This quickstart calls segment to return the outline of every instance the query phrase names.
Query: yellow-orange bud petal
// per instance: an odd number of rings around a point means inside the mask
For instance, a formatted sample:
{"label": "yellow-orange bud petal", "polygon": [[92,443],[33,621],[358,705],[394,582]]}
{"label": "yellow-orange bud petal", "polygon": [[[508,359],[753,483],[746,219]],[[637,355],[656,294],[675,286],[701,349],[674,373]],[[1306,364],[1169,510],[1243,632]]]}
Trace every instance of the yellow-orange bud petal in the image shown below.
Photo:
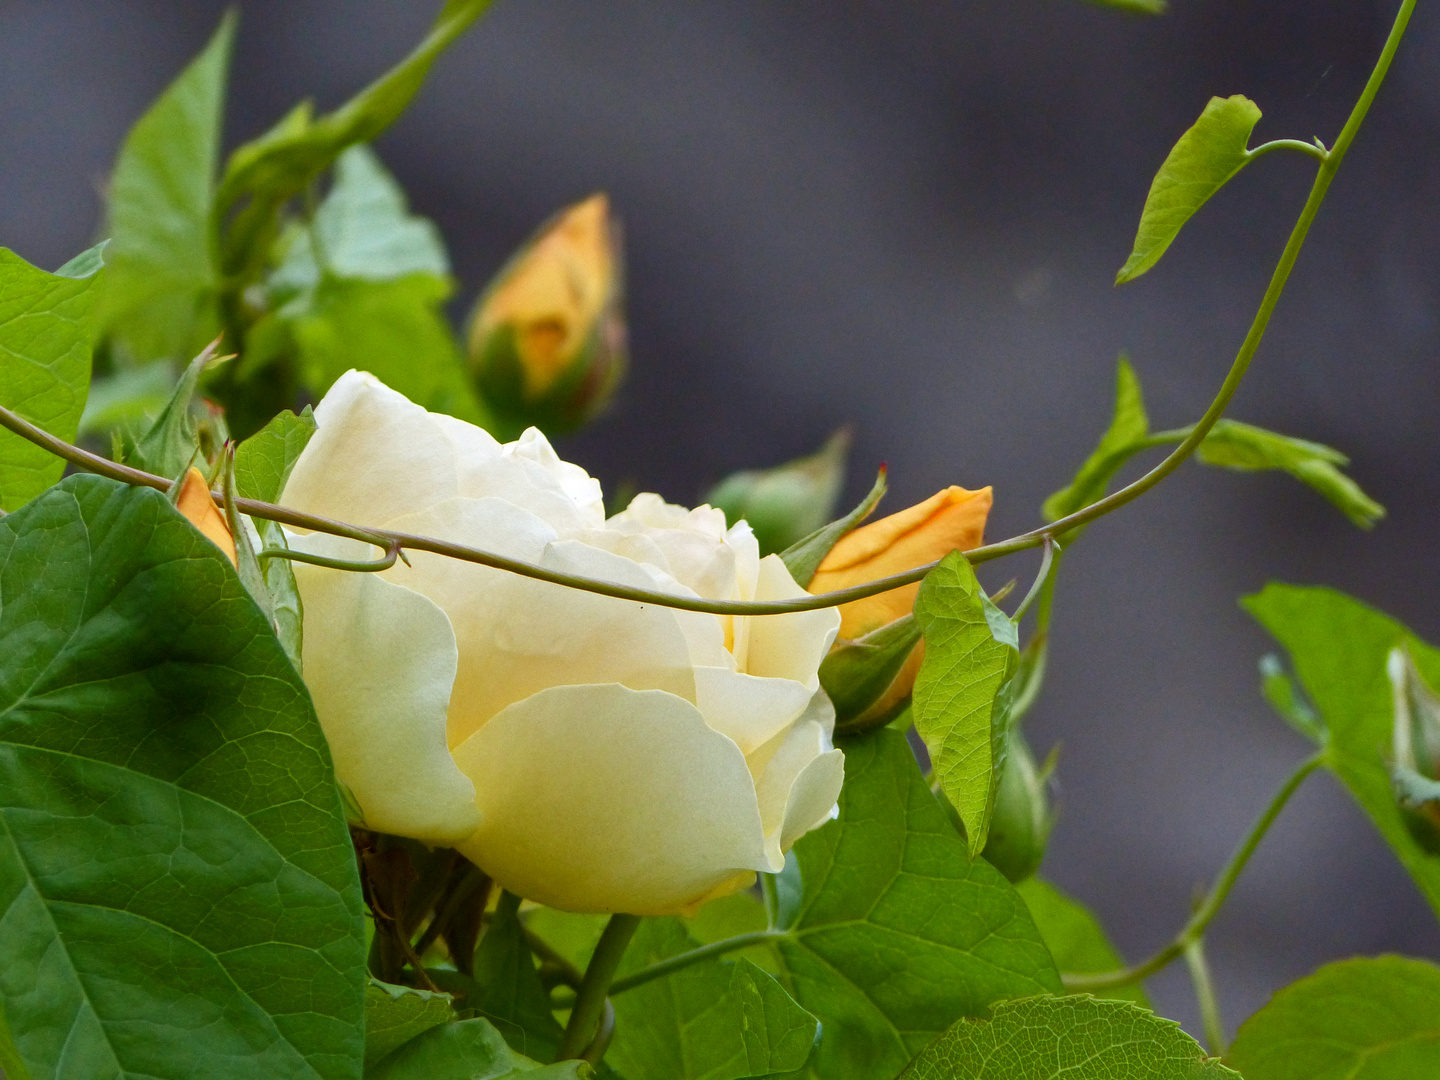
{"label": "yellow-orange bud petal", "polygon": [[[827,555],[809,585],[809,592],[820,593],[862,584],[932,562],[955,550],[969,550],[982,544],[985,525],[993,500],[991,487],[972,491],[953,485],[922,502],[853,531],[838,542]],[[842,619],[839,638],[856,639],[911,612],[920,586],[916,583],[840,606]],[[917,645],[890,687],[868,713],[886,712],[910,693],[923,656],[923,642]]]}
{"label": "yellow-orange bud petal", "polygon": [[216,505],[203,475],[197,468],[191,467],[184,477],[176,504],[177,508],[198,530],[218,547],[234,565],[238,565],[236,546],[224,515]]}

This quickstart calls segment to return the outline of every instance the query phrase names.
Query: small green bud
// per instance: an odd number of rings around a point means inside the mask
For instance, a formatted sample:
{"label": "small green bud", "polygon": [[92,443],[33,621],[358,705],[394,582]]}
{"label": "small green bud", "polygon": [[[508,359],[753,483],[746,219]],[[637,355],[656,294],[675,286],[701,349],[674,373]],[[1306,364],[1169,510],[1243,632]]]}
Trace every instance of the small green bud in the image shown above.
{"label": "small green bud", "polygon": [[1416,842],[1432,854],[1440,854],[1440,698],[1424,680],[1407,650],[1397,646],[1388,656],[1387,671],[1392,685],[1394,722],[1392,739],[1393,759],[1391,771],[1395,794],[1408,828]]}
{"label": "small green bud", "polygon": [[1051,754],[1043,767],[1038,768],[1029,747],[1018,730],[1012,728],[983,857],[1012,882],[1017,883],[1033,876],[1043,859],[1054,820],[1046,788],[1055,764],[1055,752]]}
{"label": "small green bud", "polygon": [[498,274],[478,300],[468,331],[468,368],[479,392],[510,436],[532,425],[554,434],[575,429],[599,413],[609,401],[623,374],[626,354],[620,238],[605,195],[598,194],[564,210],[543,225]]}
{"label": "small green bud", "polygon": [[819,452],[766,470],[748,470],[735,473],[723,480],[706,495],[704,501],[724,511],[730,524],[743,519],[750,524],[758,540],[762,556],[783,551],[831,521],[844,482],[846,458],[851,442],[849,429],[841,429],[833,434]]}

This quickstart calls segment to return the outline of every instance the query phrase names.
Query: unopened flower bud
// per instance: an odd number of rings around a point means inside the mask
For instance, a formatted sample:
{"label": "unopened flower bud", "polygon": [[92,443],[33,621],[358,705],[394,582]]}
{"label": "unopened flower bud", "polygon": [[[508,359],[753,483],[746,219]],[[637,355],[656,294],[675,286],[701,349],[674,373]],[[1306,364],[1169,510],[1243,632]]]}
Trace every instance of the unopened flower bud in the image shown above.
{"label": "unopened flower bud", "polygon": [[[955,550],[968,550],[981,545],[993,493],[990,487],[972,491],[952,485],[921,503],[857,529],[836,542],[809,584],[810,593],[828,592],[876,580],[932,562]],[[858,639],[911,613],[920,585],[915,583],[843,605],[839,608],[842,620],[837,647]],[[870,716],[892,715],[910,694],[923,657],[923,640],[915,646],[886,692],[870,707]]]}
{"label": "unopened flower bud", "polygon": [[1018,730],[1012,730],[1009,741],[983,856],[1010,881],[1018,883],[1034,875],[1043,859],[1053,823],[1047,788],[1053,762],[1048,761],[1043,768],[1038,768],[1030,749]]}
{"label": "unopened flower bud", "polygon": [[742,519],[748,522],[755,534],[762,556],[783,551],[830,521],[844,481],[845,459],[851,440],[848,430],[842,429],[831,436],[819,452],[766,470],[747,470],[735,473],[723,480],[707,494],[704,501],[724,511],[731,525]]}
{"label": "unopened flower bud", "polygon": [[220,548],[233,565],[238,566],[236,545],[223,513],[216,505],[203,475],[197,468],[190,467],[185,475],[176,498],[176,508],[208,539]]}
{"label": "unopened flower bud", "polygon": [[1396,798],[1404,815],[1407,827],[1418,844],[1433,854],[1440,854],[1440,696],[1424,681],[1407,649],[1396,647],[1389,655],[1387,667],[1393,693],[1392,777]]}
{"label": "unopened flower bud", "polygon": [[477,388],[502,424],[514,435],[532,424],[552,434],[576,428],[604,408],[623,374],[625,359],[621,247],[618,227],[611,216],[606,195],[597,194],[555,215],[506,265],[483,293],[472,315],[468,335],[468,364]]}

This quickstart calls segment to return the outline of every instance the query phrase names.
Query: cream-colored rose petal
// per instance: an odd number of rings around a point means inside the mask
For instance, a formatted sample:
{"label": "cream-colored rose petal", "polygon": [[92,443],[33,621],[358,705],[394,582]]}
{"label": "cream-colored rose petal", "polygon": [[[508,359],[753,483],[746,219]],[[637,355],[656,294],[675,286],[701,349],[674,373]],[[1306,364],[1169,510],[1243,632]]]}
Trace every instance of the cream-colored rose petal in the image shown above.
{"label": "cream-colored rose petal", "polygon": [[[454,446],[428,412],[368,374],[352,370],[337,380],[314,411],[318,428],[301,454],[281,496],[280,503],[307,512],[349,522],[379,526],[397,517],[459,494]],[[500,458],[499,443],[482,431],[473,429],[490,442],[492,457]]]}
{"label": "cream-colored rose petal", "polygon": [[[296,562],[294,570],[304,610],[303,668],[307,684],[334,760],[337,776],[354,794],[371,829],[437,844],[451,844],[468,836],[479,823],[472,784],[452,762],[445,739],[446,714],[457,665],[455,638],[445,615],[431,600],[373,574],[325,569]],[[373,556],[363,544],[327,536],[291,536],[291,547],[336,558],[361,559]]]}
{"label": "cream-colored rose petal", "polygon": [[828,819],[835,807],[843,781],[843,755],[833,747],[823,724],[808,717],[797,722],[759,756],[769,756],[757,781],[757,794],[769,853],[772,858],[788,850],[799,837]]}
{"label": "cream-colored rose petal", "polygon": [[[691,645],[681,621],[714,618],[605,596],[509,574],[475,574],[480,584],[459,603],[447,605],[461,646],[461,668],[451,709],[449,735],[452,747],[465,740],[501,710],[551,685],[618,683],[636,690],[659,689],[693,702],[695,693]],[[657,588],[657,581],[641,565],[576,541],[560,541],[546,547],[540,565],[603,580],[647,588]],[[456,571],[457,583],[466,575]]]}
{"label": "cream-colored rose petal", "polygon": [[804,712],[812,696],[812,690],[794,680],[761,678],[718,667],[699,667],[695,669],[696,702],[709,725],[734,741],[747,756],[775,736]]}
{"label": "cream-colored rose petal", "polygon": [[766,855],[754,786],[742,755],[731,741],[709,727],[693,704],[661,691],[637,691],[616,685],[554,687],[509,707],[454,750],[455,761],[474,782],[483,823],[459,849],[509,890],[544,904],[568,911],[658,914],[675,912],[744,870],[778,871],[781,864]]}
{"label": "cream-colored rose petal", "polygon": [[[753,675],[790,679],[805,683],[812,691],[818,687],[818,667],[834,640],[840,624],[838,609],[826,608],[817,610],[774,615],[747,616],[749,639],[744,669]],[[760,561],[755,600],[788,599],[808,595],[794,580],[778,555],[771,555]]]}

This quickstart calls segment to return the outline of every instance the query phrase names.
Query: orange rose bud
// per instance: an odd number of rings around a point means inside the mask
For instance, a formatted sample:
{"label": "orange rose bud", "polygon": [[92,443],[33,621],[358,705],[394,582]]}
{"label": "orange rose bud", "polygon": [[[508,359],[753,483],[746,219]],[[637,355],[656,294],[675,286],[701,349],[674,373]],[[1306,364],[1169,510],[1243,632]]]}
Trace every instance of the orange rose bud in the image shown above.
{"label": "orange rose bud", "polygon": [[196,467],[191,467],[185,475],[176,503],[177,508],[203,535],[221,549],[233,565],[238,566],[237,552],[233,537],[223,514],[215,504],[203,474]]}
{"label": "orange rose bud", "polygon": [[[809,585],[809,592],[822,593],[865,583],[938,560],[953,550],[969,550],[982,545],[985,525],[993,500],[991,487],[972,491],[952,485],[921,503],[861,527],[842,538],[828,553]],[[840,638],[854,640],[912,612],[919,589],[918,582],[841,606]],[[917,645],[887,691],[865,715],[878,715],[894,708],[911,692],[923,655],[923,642]]]}

